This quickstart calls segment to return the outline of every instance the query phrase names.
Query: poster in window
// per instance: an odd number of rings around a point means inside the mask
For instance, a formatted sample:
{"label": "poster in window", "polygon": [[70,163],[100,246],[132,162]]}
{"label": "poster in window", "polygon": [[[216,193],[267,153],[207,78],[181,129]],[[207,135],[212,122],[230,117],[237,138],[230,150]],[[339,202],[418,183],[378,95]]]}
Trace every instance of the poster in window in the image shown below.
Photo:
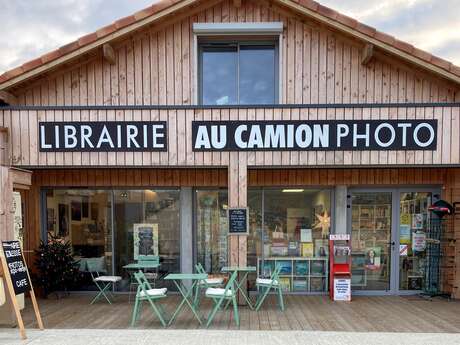
{"label": "poster in window", "polygon": [[423,214],[417,213],[419,214],[413,214],[412,217],[412,229],[423,229]]}
{"label": "poster in window", "polygon": [[421,231],[417,231],[417,232],[412,233],[412,250],[415,252],[421,252],[425,251],[426,247],[426,233]]}
{"label": "poster in window", "polygon": [[372,247],[366,249],[365,264],[365,268],[369,270],[377,270],[380,268],[381,264],[381,248],[379,247]]}
{"label": "poster in window", "polygon": [[403,244],[409,244],[411,240],[411,231],[410,226],[405,224],[401,224],[400,227],[400,243]]}
{"label": "poster in window", "polygon": [[139,255],[145,255],[158,256],[158,224],[151,224],[142,223],[133,225],[134,229],[133,237],[134,249],[134,260],[138,260]]}

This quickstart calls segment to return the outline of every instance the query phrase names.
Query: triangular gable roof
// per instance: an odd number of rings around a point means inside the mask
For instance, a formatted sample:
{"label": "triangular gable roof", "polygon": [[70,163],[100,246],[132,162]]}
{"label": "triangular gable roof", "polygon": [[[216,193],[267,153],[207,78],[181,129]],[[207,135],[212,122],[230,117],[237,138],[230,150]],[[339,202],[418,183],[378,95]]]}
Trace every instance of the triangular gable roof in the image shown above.
{"label": "triangular gable roof", "polygon": [[[8,88],[22,81],[26,80],[88,52],[102,45],[136,30],[176,11],[200,1],[201,0],[163,0],[132,15],[120,19],[92,33],[86,35],[70,43],[6,72],[0,76],[0,90]],[[450,80],[460,84],[460,68],[448,61],[417,48],[392,36],[388,35],[345,15],[311,0],[274,0],[295,11],[303,14],[347,34],[369,43],[383,50]]]}

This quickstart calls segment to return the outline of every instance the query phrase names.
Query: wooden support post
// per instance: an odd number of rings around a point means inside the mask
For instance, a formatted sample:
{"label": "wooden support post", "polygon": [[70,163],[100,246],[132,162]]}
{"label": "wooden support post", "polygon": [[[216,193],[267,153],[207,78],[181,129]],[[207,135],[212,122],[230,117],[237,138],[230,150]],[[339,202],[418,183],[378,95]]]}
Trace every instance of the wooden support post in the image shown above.
{"label": "wooden support post", "polygon": [[114,50],[110,44],[107,43],[103,45],[103,56],[106,61],[110,63],[108,64],[115,65],[116,63],[116,55]]}
{"label": "wooden support post", "polygon": [[366,65],[371,61],[374,56],[374,45],[372,44],[366,44],[364,48],[363,49],[362,59],[361,64],[365,66]]}
{"label": "wooden support post", "polygon": [[[229,202],[229,207],[247,207],[247,168],[246,153],[230,152],[230,161],[228,169],[228,180]],[[229,266],[236,266],[245,267],[247,264],[247,235],[228,235],[228,262]],[[245,303],[244,297],[240,296],[238,297],[239,303]]]}
{"label": "wooden support post", "polygon": [[0,100],[1,100],[9,105],[14,105],[18,104],[18,102],[17,97],[10,93],[9,92],[0,90]]}

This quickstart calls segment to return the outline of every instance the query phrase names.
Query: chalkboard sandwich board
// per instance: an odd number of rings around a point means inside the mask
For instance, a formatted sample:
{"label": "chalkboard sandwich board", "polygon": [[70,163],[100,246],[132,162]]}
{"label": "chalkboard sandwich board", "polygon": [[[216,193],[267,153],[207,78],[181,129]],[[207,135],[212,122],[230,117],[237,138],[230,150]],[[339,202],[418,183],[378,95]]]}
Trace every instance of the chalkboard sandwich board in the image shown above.
{"label": "chalkboard sandwich board", "polygon": [[[30,292],[30,296],[39,328],[43,330],[44,328],[39,309],[26,263],[23,256],[20,242],[16,240],[17,241],[2,241],[2,244],[0,248],[0,263],[3,270],[3,277],[6,281],[6,285],[17,320],[20,334],[22,339],[26,339],[26,334],[24,324],[16,297],[18,295],[28,292]],[[2,275],[0,271],[0,279]]]}
{"label": "chalkboard sandwich board", "polygon": [[27,268],[24,262],[19,241],[3,241],[2,245],[9,274],[11,278],[13,285],[15,295],[17,295],[30,291],[31,286],[27,272]]}
{"label": "chalkboard sandwich board", "polygon": [[241,234],[245,235],[248,234],[249,221],[248,218],[248,208],[228,208],[228,219],[229,235],[237,235]]}

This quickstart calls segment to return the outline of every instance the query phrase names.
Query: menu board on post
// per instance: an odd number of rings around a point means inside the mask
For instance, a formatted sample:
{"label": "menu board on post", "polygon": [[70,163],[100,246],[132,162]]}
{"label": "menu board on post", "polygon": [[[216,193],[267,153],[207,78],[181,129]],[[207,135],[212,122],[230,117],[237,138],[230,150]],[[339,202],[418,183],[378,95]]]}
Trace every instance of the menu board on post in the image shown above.
{"label": "menu board on post", "polygon": [[228,227],[229,231],[228,231],[230,235],[238,235],[242,234],[244,235],[248,234],[248,208],[228,208]]}
{"label": "menu board on post", "polygon": [[20,242],[16,240],[14,241],[2,241],[0,256],[4,279],[5,277],[6,284],[17,319],[21,337],[26,340],[25,328],[16,297],[16,296],[24,293],[29,292],[33,305],[39,328],[42,330],[44,329],[33,288],[31,282],[30,277],[22,252]]}

